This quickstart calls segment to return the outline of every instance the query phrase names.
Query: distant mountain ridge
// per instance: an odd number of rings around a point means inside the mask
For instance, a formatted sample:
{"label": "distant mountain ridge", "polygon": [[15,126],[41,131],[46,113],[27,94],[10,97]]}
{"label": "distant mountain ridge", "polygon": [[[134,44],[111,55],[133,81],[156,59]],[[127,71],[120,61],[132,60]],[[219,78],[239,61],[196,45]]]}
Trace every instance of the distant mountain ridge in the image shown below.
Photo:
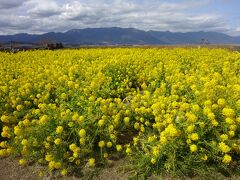
{"label": "distant mountain ridge", "polygon": [[8,43],[12,41],[16,42],[27,43],[39,43],[43,41],[49,41],[62,42],[63,44],[86,45],[147,45],[186,44],[199,44],[205,41],[212,44],[240,44],[240,37],[233,37],[222,33],[216,32],[202,32],[204,31],[196,32],[189,32],[185,33],[164,31],[145,31],[133,28],[125,28],[113,27],[111,28],[94,28],[78,29],[74,29],[64,32],[51,32],[39,35],[29,34],[25,33],[12,35],[0,35],[0,43]]}

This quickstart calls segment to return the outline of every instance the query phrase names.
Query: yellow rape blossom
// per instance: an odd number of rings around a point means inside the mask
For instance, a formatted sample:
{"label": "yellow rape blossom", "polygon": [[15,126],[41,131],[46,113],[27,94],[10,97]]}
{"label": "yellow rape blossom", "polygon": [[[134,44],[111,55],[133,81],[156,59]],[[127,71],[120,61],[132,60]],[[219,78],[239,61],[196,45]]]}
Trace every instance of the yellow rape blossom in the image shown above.
{"label": "yellow rape blossom", "polygon": [[222,161],[223,163],[228,164],[232,161],[232,157],[230,155],[226,154],[225,154]]}

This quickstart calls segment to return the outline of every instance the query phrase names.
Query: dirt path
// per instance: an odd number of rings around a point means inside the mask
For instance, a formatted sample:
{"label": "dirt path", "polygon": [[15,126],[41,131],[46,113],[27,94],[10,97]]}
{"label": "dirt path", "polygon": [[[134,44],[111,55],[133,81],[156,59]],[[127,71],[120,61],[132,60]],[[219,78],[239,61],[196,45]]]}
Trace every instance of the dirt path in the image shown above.
{"label": "dirt path", "polygon": [[[0,180],[53,180],[57,179],[64,180],[86,180],[90,179],[97,180],[125,180],[129,179],[130,174],[121,170],[122,168],[126,166],[126,161],[125,159],[121,159],[113,162],[112,166],[101,169],[101,171],[96,175],[91,177],[91,173],[87,173],[85,172],[83,176],[79,177],[74,176],[62,177],[57,177],[57,178],[50,175],[42,177],[39,177],[38,174],[39,170],[42,168],[36,165],[24,167],[19,166],[18,164],[18,160],[13,160],[9,158],[2,158],[4,159],[0,159]],[[224,176],[218,173],[216,173],[216,179],[223,180],[240,180],[239,176],[227,177]],[[157,177],[153,176],[148,179],[151,180],[156,180],[160,178],[161,177]],[[175,178],[166,177],[162,179],[170,180],[174,180],[178,178]],[[202,180],[204,178],[196,177],[192,179],[198,180]],[[190,180],[193,178],[180,178],[183,179]]]}
{"label": "dirt path", "polygon": [[54,178],[50,176],[44,177],[39,177],[38,174],[39,170],[41,170],[41,167],[36,166],[36,165],[24,167],[19,166],[17,160],[13,160],[8,158],[2,158],[4,159],[0,159],[0,180],[38,180],[42,179],[46,180],[57,179],[76,180],[81,179],[81,180],[89,179],[93,179],[114,180],[123,180],[128,179],[128,174],[120,171],[121,167],[124,163],[124,160],[119,160],[114,162],[112,167],[108,167],[101,170],[98,175],[91,178],[91,176],[85,175],[82,177],[74,177],[74,176],[62,178]]}
{"label": "dirt path", "polygon": [[3,158],[5,159],[0,159],[0,179],[3,180],[26,180],[39,179],[38,176],[38,169],[35,169],[31,166],[26,167],[24,168],[19,166],[17,160],[12,160],[8,158]]}

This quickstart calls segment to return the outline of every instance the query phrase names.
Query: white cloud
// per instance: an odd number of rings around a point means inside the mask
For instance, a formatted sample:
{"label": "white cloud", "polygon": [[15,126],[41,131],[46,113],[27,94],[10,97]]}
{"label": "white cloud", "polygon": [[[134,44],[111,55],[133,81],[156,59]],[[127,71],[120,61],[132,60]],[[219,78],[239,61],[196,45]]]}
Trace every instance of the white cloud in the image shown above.
{"label": "white cloud", "polygon": [[32,16],[34,16],[34,18],[50,17],[52,16],[61,14],[62,10],[61,11],[61,6],[57,4],[57,2],[53,0],[40,0],[42,1],[36,0],[30,0],[30,1],[26,3],[27,8],[28,6],[27,15]]}
{"label": "white cloud", "polygon": [[240,27],[232,28],[230,26],[226,32],[228,34],[234,36],[240,36]]}
{"label": "white cloud", "polygon": [[[0,11],[0,34],[9,32],[10,33],[28,32],[33,33],[38,33],[52,31],[65,31],[74,28],[99,27],[110,27],[114,26],[123,27],[133,27],[145,30],[156,30],[165,31],[165,30],[186,32],[187,31],[197,31],[201,30],[210,31],[216,31],[229,32],[229,27],[225,18],[222,17],[221,14],[214,14],[210,12],[203,14],[192,14],[193,10],[205,6],[213,0],[194,1],[194,0],[183,1],[180,3],[166,1],[148,0],[131,0],[133,1],[125,0],[58,0],[30,0],[26,1],[14,0],[9,0],[4,4],[5,1],[0,0],[0,7],[7,7],[4,11]],[[11,19],[7,18],[7,14],[12,14]]]}

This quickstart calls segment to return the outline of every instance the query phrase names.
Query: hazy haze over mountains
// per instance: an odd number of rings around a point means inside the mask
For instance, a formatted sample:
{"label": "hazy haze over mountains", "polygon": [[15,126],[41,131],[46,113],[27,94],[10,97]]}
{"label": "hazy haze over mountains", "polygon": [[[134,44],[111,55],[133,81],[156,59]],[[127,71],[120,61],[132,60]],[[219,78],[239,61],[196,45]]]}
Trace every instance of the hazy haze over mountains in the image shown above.
{"label": "hazy haze over mountains", "polygon": [[240,37],[233,37],[222,33],[214,32],[202,32],[204,31],[196,32],[178,33],[174,32],[164,31],[145,31],[133,28],[123,28],[114,27],[110,28],[95,28],[77,29],[73,29],[62,33],[58,32],[59,33],[51,32],[38,35],[28,34],[4,35],[0,36],[0,43],[7,43],[11,41],[19,42],[24,43],[38,43],[42,41],[48,41],[61,42],[64,44],[87,45],[144,45],[173,44],[200,44],[203,40],[209,43],[214,44],[240,44]]}

